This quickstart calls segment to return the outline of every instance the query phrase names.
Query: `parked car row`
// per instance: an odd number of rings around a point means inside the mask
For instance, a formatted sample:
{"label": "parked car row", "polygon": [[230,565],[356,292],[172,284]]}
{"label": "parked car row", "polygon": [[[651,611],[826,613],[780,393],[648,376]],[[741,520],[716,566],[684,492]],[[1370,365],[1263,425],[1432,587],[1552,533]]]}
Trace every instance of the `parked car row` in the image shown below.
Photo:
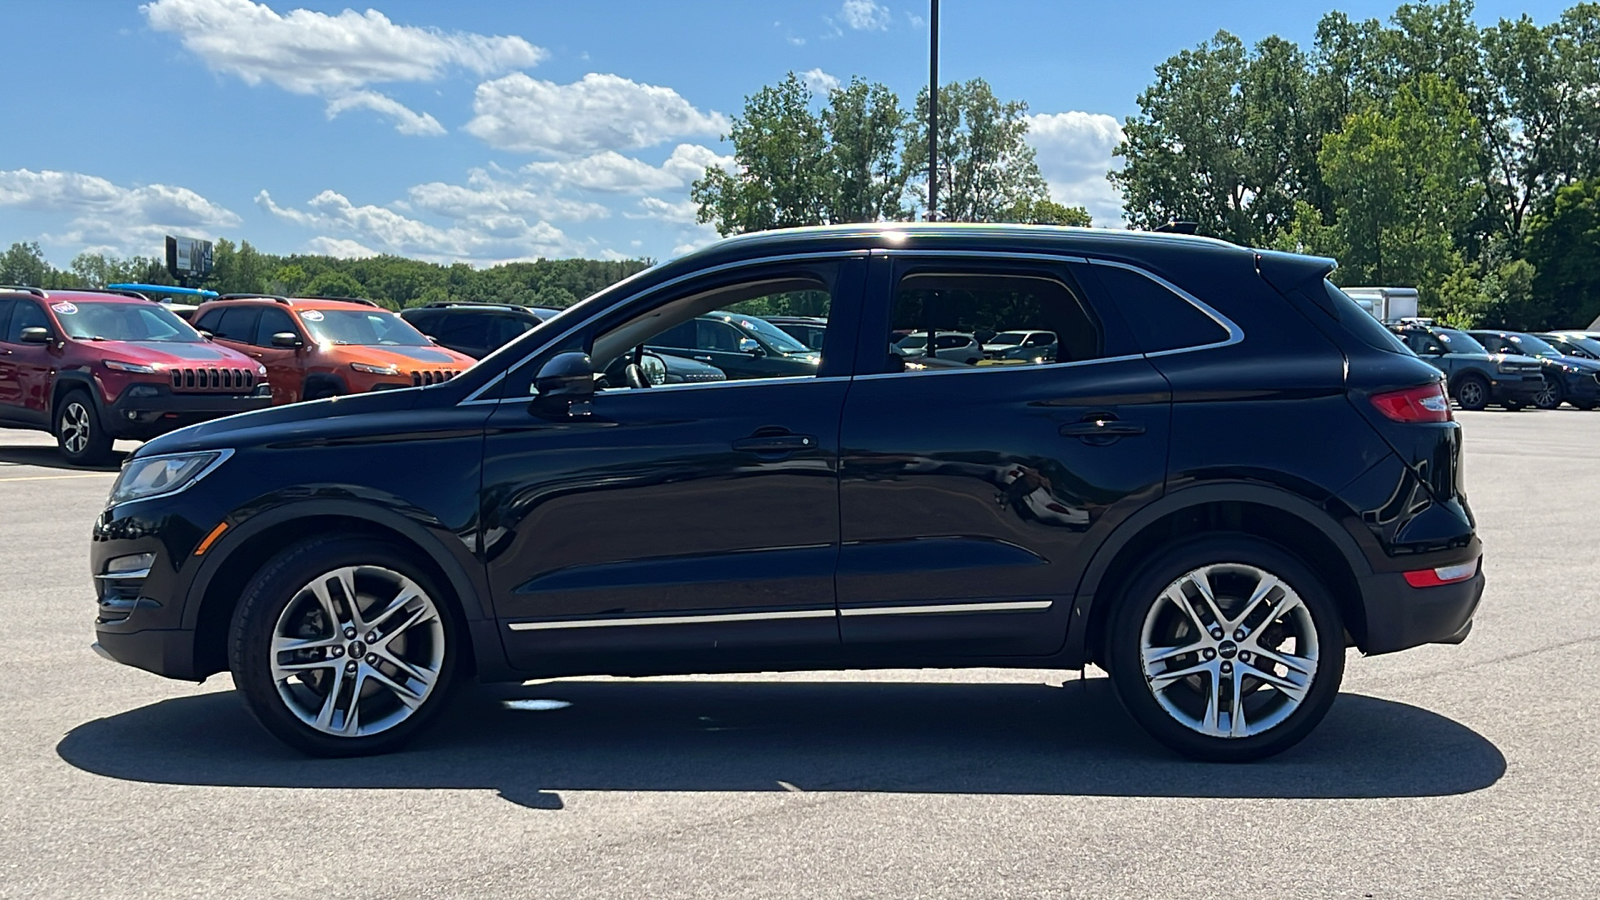
{"label": "parked car row", "polygon": [[1600,401],[1600,335],[1583,332],[1563,332],[1539,335],[1499,330],[1458,331],[1424,318],[1409,318],[1389,327],[1416,353],[1446,374],[1450,397],[1464,409],[1479,410],[1494,404],[1513,411],[1529,405],[1554,410],[1564,402],[1582,410],[1594,410]]}
{"label": "parked car row", "polygon": [[133,290],[45,290],[35,287],[0,287],[0,424],[54,433],[64,457],[73,464],[96,465],[109,461],[114,439],[146,440],[190,424],[276,404],[444,382],[473,365],[474,358],[436,345],[397,315],[361,299],[290,298],[270,295],[225,295],[201,304],[192,313],[193,326],[163,304]]}

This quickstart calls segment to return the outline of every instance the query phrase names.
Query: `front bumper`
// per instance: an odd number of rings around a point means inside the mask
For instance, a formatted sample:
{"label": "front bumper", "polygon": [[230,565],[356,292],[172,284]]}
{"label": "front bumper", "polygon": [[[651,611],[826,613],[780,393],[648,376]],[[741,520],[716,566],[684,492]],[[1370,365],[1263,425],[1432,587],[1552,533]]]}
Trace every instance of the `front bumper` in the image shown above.
{"label": "front bumper", "polygon": [[1508,401],[1525,405],[1532,405],[1535,396],[1544,388],[1544,379],[1540,374],[1530,377],[1513,379],[1503,376],[1494,378],[1491,382],[1491,402],[1500,403]]}
{"label": "front bumper", "polygon": [[215,393],[177,393],[165,384],[136,384],[129,387],[106,409],[105,424],[108,431],[120,438],[147,439],[190,425],[238,413],[268,408],[272,402],[269,385],[262,383],[248,394]]}
{"label": "front bumper", "polygon": [[1563,399],[1585,403],[1593,403],[1600,399],[1600,382],[1594,374],[1584,373],[1566,375],[1563,382],[1564,392]]}
{"label": "front bumper", "polygon": [[1401,573],[1376,574],[1359,579],[1366,621],[1366,639],[1363,649],[1369,655],[1388,653],[1430,643],[1460,643],[1470,630],[1473,616],[1484,591],[1485,578],[1481,566],[1472,578],[1455,583],[1419,588],[1412,587]]}

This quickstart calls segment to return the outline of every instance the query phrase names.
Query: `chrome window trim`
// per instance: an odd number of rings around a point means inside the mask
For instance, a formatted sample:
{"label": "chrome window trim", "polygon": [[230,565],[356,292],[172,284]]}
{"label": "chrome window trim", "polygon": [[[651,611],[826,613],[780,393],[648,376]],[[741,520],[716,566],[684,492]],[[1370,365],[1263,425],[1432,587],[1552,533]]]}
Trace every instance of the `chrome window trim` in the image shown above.
{"label": "chrome window trim", "polygon": [[647,625],[708,624],[754,621],[835,617],[837,611],[832,608],[821,609],[787,610],[757,613],[674,615],[601,619],[597,618],[509,623],[507,627],[512,631],[526,631],[605,627],[622,627]]}
{"label": "chrome window trim", "polygon": [[[596,400],[609,394],[623,394],[638,390],[652,393],[660,391],[675,391],[689,389],[721,388],[779,384],[824,383],[851,380],[851,376],[782,376],[769,378],[727,379],[720,381],[696,382],[653,385],[648,389],[614,388],[596,390]],[[537,395],[529,395],[530,400]]]}
{"label": "chrome window trim", "polygon": [[1054,604],[1052,600],[1032,600],[1026,601],[970,602],[966,603],[844,608],[840,611],[842,616],[874,616],[984,612],[1039,611],[1050,609]]}
{"label": "chrome window trim", "polygon": [[[520,368],[545,349],[563,340],[602,317],[641,299],[672,288],[686,281],[726,271],[778,263],[828,259],[839,260],[869,257],[869,249],[863,249],[823,251],[780,255],[734,261],[688,272],[643,291],[630,294],[584,318],[540,344],[515,362],[507,365],[496,375],[456,405],[468,405],[480,402],[504,402],[500,400],[480,401],[480,397],[498,385],[512,372]],[[526,398],[508,398],[515,402]]]}
{"label": "chrome window trim", "polygon": [[963,368],[928,369],[920,370],[869,374],[855,376],[855,380],[873,380],[889,378],[1000,372],[1036,372],[1047,369],[1058,369],[1145,359],[1146,354],[1131,354],[1121,356],[1064,362],[1016,365],[1012,366],[974,366]]}

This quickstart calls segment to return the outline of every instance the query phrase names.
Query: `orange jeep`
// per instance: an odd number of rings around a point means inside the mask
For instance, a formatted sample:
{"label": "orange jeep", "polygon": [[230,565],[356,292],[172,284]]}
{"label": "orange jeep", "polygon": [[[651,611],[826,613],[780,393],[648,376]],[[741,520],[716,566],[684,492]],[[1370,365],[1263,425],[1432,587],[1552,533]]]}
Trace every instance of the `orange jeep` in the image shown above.
{"label": "orange jeep", "polygon": [[437,345],[398,316],[367,300],[348,298],[290,298],[272,295],[230,294],[202,304],[193,315],[194,326],[220,344],[244,352],[266,367],[275,405],[341,395],[432,384],[448,380],[474,364],[472,358]]}

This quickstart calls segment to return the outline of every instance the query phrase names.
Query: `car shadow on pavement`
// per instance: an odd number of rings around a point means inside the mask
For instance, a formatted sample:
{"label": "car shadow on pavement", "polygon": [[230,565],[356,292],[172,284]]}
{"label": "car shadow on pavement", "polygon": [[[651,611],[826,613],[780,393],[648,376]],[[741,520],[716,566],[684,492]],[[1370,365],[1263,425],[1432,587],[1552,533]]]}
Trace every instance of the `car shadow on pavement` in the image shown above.
{"label": "car shadow on pavement", "polygon": [[83,466],[72,464],[66,461],[60,450],[53,446],[0,446],[0,466],[5,464],[85,472],[114,472],[118,470],[126,454],[119,452],[114,452],[114,461],[104,466]]}
{"label": "car shadow on pavement", "polygon": [[1118,706],[1103,677],[1058,687],[1036,684],[867,682],[557,681],[528,685],[470,687],[431,730],[403,753],[358,759],[322,760],[303,757],[265,736],[233,691],[175,699],[82,724],[57,744],[60,757],[81,770],[117,779],[184,785],[316,788],[494,789],[511,802],[538,808],[561,808],[560,791],[815,791],[1247,798],[1385,798],[1461,794],[1491,786],[1505,773],[1505,759],[1490,741],[1457,722],[1420,708],[1357,694],[1341,694],[1324,723],[1300,745],[1274,758],[1248,765],[1203,764],[1180,759],[1147,739]]}

